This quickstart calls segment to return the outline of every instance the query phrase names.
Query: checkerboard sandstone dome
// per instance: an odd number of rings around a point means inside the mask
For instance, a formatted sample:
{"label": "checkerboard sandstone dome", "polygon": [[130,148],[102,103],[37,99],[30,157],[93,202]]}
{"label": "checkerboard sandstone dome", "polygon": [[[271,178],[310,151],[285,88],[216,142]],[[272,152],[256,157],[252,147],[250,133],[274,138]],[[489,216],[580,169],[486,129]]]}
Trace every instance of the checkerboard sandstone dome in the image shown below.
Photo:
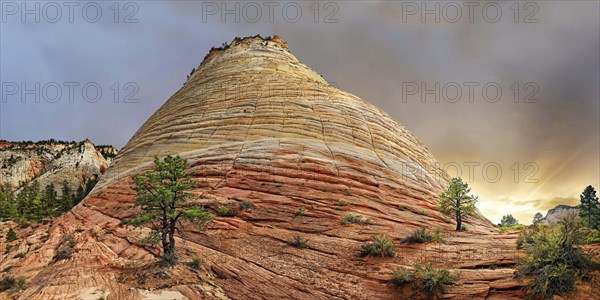
{"label": "checkerboard sandstone dome", "polygon": [[[411,266],[424,256],[437,265],[470,268],[474,266],[511,263],[515,237],[498,235],[492,224],[477,212],[465,221],[468,233],[454,233],[453,219],[437,211],[438,196],[449,180],[425,146],[405,128],[380,109],[355,96],[330,86],[323,78],[295,58],[279,38],[265,39],[257,36],[235,40],[223,49],[213,49],[179,91],[151,116],[119,153],[93,190],[80,204],[51,223],[17,234],[28,237],[14,247],[28,253],[22,263],[16,264],[13,253],[9,256],[0,253],[0,268],[11,266],[11,275],[27,277],[29,284],[19,299],[88,299],[90,293],[107,292],[110,299],[146,299],[147,289],[184,296],[190,299],[312,299],[350,298],[355,299],[396,299],[400,291],[387,283],[396,266]],[[175,267],[167,277],[156,279],[152,264],[156,259],[158,249],[144,245],[139,241],[149,230],[124,226],[123,221],[135,211],[131,176],[151,168],[154,156],[179,155],[187,160],[189,170],[197,184],[191,200],[202,204],[215,217],[203,228],[185,222],[178,233],[176,251],[181,263],[199,255],[202,260],[202,269],[193,273],[182,263]],[[512,295],[519,284],[512,279],[513,270],[460,269],[461,282],[448,291],[458,299],[486,295],[497,289]],[[359,257],[361,246],[375,234],[386,234],[394,241],[400,254],[393,258],[375,259]],[[422,252],[398,241],[420,227],[442,230],[447,243],[432,245]],[[76,241],[72,258],[57,262],[52,258],[67,235]],[[219,217],[216,212],[220,206],[237,205],[243,201],[251,202],[251,209],[242,211],[235,217]],[[341,219],[352,212],[370,220],[369,225],[341,224]],[[503,250],[500,255],[460,255],[465,252],[486,247]],[[296,237],[309,240],[309,249],[298,249],[287,245]],[[306,211],[301,217],[297,213],[302,206]]]}
{"label": "checkerboard sandstone dome", "polygon": [[437,202],[436,197],[448,181],[448,175],[440,169],[430,152],[413,134],[382,110],[355,96],[333,87],[319,75],[294,57],[279,37],[264,39],[257,36],[235,40],[223,49],[213,49],[187,81],[165,104],[148,119],[122,150],[94,191],[98,191],[116,181],[151,166],[153,156],[179,155],[188,160],[200,185],[216,193],[223,188],[260,191],[325,203],[335,202],[344,195],[357,200],[390,205],[402,203],[432,209]]}

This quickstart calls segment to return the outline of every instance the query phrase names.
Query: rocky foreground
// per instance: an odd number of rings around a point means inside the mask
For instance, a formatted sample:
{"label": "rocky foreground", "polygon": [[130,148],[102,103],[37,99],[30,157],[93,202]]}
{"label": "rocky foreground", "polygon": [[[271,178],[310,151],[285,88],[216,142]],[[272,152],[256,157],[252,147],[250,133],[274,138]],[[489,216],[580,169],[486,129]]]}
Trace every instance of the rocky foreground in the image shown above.
{"label": "rocky foreground", "polygon": [[[412,267],[417,262],[431,263],[437,267],[448,268],[458,280],[445,293],[444,298],[507,299],[523,297],[522,282],[513,280],[516,233],[501,233],[477,211],[466,222],[467,232],[455,232],[453,219],[437,211],[438,196],[449,180],[426,147],[404,127],[380,109],[357,97],[332,87],[315,72],[298,61],[279,38],[267,39],[253,37],[235,40],[223,49],[213,49],[181,89],[170,98],[138,131],[120,152],[89,196],[71,211],[50,224],[18,229],[19,238],[7,252],[5,239],[0,239],[0,268],[3,274],[27,277],[28,287],[12,296],[21,299],[193,299],[416,299],[425,296],[407,287],[399,288],[389,283],[393,271],[400,266]],[[170,155],[185,157],[198,187],[193,191],[196,200],[213,212],[214,218],[204,229],[186,224],[177,241],[180,264],[174,269],[162,269],[155,266],[157,249],[140,244],[140,238],[149,231],[124,226],[122,220],[133,214],[134,193],[131,189],[131,176],[152,167],[152,157]],[[387,234],[396,244],[398,255],[393,258],[359,257],[361,246],[374,234]],[[401,244],[400,240],[419,227],[441,230],[444,242],[412,245]],[[243,200],[252,206],[232,217],[218,217],[217,208],[224,206],[236,211]],[[371,220],[369,225],[342,224],[341,220],[350,212]],[[308,248],[295,248],[288,244],[297,236],[308,241]],[[203,259],[198,271],[187,265],[195,255]],[[52,259],[65,248],[73,253],[66,259]],[[9,225],[5,223],[1,228],[4,235]]]}

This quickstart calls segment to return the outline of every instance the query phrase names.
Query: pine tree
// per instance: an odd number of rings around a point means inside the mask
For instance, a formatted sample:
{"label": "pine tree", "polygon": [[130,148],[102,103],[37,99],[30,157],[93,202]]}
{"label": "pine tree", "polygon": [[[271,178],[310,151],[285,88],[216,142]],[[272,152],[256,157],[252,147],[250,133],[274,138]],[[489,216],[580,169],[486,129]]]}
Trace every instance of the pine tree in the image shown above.
{"label": "pine tree", "polygon": [[600,223],[600,206],[596,192],[594,188],[589,184],[584,190],[580,196],[579,215],[586,223],[587,226],[591,228],[597,228]]}
{"label": "pine tree", "polygon": [[537,224],[541,222],[543,218],[543,215],[539,212],[537,212],[534,217],[533,222],[533,224]]}
{"label": "pine tree", "polygon": [[9,228],[6,238],[6,242],[10,243],[11,242],[17,240],[17,236],[13,229],[11,228]]}
{"label": "pine tree", "polygon": [[77,205],[84,197],[85,199],[86,194],[84,189],[83,186],[79,185],[74,198],[74,205]]}
{"label": "pine tree", "polygon": [[27,208],[29,199],[28,198],[27,187],[24,187],[16,196],[16,201],[17,217],[21,218],[25,218],[27,213]]}
{"label": "pine tree", "polygon": [[439,210],[444,213],[453,216],[456,221],[456,230],[459,231],[462,227],[462,220],[465,215],[471,212],[475,209],[475,204],[477,200],[477,197],[472,195],[467,195],[470,191],[468,184],[463,182],[461,178],[453,178],[450,184],[444,192],[440,196]]}
{"label": "pine tree", "polygon": [[27,219],[37,219],[41,217],[42,206],[42,202],[40,192],[40,186],[38,181],[33,181],[30,185],[28,197],[28,214]]}
{"label": "pine tree", "polygon": [[41,198],[39,192],[39,184],[37,181],[33,181],[31,184],[24,186],[18,194],[16,200],[17,209],[18,213],[18,217],[23,220],[27,220],[36,219],[40,217],[41,205]]}
{"label": "pine tree", "polygon": [[44,211],[44,215],[46,216],[50,214],[54,209],[55,208],[59,206],[59,204],[57,200],[57,193],[53,184],[49,184],[45,186],[44,194],[42,204],[42,210]]}
{"label": "pine tree", "polygon": [[88,195],[92,190],[96,184],[98,180],[96,176],[95,176],[88,179],[85,184],[85,194]]}
{"label": "pine tree", "polygon": [[518,220],[515,218],[510,214],[502,217],[501,224],[501,226],[505,226],[508,227],[513,226],[518,224]]}
{"label": "pine tree", "polygon": [[187,201],[191,195],[187,191],[193,189],[196,185],[194,181],[190,179],[190,175],[186,171],[186,161],[178,157],[167,156],[161,161],[158,157],[154,157],[154,169],[141,174],[133,176],[134,188],[137,194],[136,198],[136,206],[140,208],[140,212],[134,215],[129,223],[135,226],[151,225],[152,233],[145,240],[154,243],[162,242],[163,254],[164,261],[170,264],[174,264],[176,259],[175,254],[175,231],[181,224],[181,220],[185,219],[202,225],[212,217],[197,203]]}
{"label": "pine tree", "polygon": [[11,219],[17,216],[17,210],[16,206],[14,193],[12,192],[10,184],[7,184],[0,189],[0,218]]}
{"label": "pine tree", "polygon": [[67,181],[65,179],[62,184],[61,194],[60,209],[63,212],[70,210],[73,205],[73,194],[71,189]]}

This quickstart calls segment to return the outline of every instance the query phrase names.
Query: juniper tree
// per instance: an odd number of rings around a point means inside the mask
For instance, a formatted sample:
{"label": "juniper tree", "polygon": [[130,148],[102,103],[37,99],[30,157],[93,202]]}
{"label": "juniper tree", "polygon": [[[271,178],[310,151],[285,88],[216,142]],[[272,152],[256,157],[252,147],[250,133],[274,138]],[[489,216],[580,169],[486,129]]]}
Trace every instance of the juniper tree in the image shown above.
{"label": "juniper tree", "polygon": [[10,243],[11,242],[17,240],[17,236],[13,229],[11,228],[10,227],[7,233],[6,240],[6,241]]}
{"label": "juniper tree", "polygon": [[43,211],[45,215],[50,214],[51,210],[58,205],[57,200],[57,193],[53,184],[47,184],[44,190],[44,194],[42,198],[42,211]]}
{"label": "juniper tree", "polygon": [[518,224],[518,220],[515,218],[510,214],[508,215],[503,216],[501,222],[501,226],[513,226]]}
{"label": "juniper tree", "polygon": [[589,184],[584,190],[580,196],[580,205],[578,206],[579,210],[579,216],[585,221],[587,226],[591,228],[597,228],[600,222],[600,209],[598,200],[595,189]]}
{"label": "juniper tree", "polygon": [[14,193],[11,190],[10,183],[0,188],[0,218],[13,218],[17,216],[17,210]]}
{"label": "juniper tree", "polygon": [[138,174],[133,177],[134,189],[137,193],[135,205],[141,209],[129,220],[129,224],[136,226],[150,225],[152,230],[150,235],[143,240],[154,244],[162,243],[163,259],[170,264],[174,264],[176,259],[175,254],[175,231],[181,229],[181,223],[183,219],[199,224],[203,224],[211,219],[211,215],[197,203],[189,201],[191,195],[187,192],[197,186],[186,171],[186,161],[178,156],[168,156],[161,160],[157,157],[154,158],[154,165],[153,169],[142,174]]}
{"label": "juniper tree", "polygon": [[539,212],[538,211],[535,215],[532,223],[535,224],[537,224],[541,222],[543,218],[543,215]]}
{"label": "juniper tree", "polygon": [[447,188],[440,196],[439,210],[444,213],[453,216],[456,221],[456,230],[459,231],[462,227],[462,220],[463,216],[471,212],[475,209],[475,204],[477,200],[477,197],[472,195],[467,195],[470,191],[468,184],[464,182],[459,178],[453,178]]}
{"label": "juniper tree", "polygon": [[63,212],[70,210],[73,205],[73,196],[72,189],[71,189],[67,180],[64,180],[62,184],[61,194],[60,205],[60,210]]}
{"label": "juniper tree", "polygon": [[73,204],[76,205],[84,199],[87,194],[86,194],[83,186],[81,185],[79,185],[74,197]]}

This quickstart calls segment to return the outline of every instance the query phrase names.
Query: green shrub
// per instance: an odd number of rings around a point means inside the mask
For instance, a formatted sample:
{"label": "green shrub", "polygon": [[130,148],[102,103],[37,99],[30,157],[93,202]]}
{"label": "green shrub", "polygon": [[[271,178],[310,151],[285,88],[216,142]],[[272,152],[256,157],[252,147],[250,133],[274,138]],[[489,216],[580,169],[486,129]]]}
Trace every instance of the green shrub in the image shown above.
{"label": "green shrub", "polygon": [[12,248],[14,246],[10,244],[8,244],[5,249],[4,254],[8,254]]}
{"label": "green shrub", "polygon": [[433,232],[427,231],[426,229],[422,228],[418,228],[413,231],[412,235],[406,237],[401,240],[402,243],[421,243],[436,242],[440,242],[442,241],[441,237],[441,233],[439,229],[437,229]]}
{"label": "green shrub", "polygon": [[9,229],[6,236],[6,242],[10,243],[11,242],[17,240],[17,236],[15,232],[12,228],[9,228]]}
{"label": "green shrub", "polygon": [[301,206],[296,213],[296,216],[305,216],[307,213],[307,209],[303,206]]}
{"label": "green shrub", "polygon": [[307,248],[309,247],[308,240],[304,239],[303,239],[299,236],[295,236],[292,241],[289,242],[290,245],[295,247],[298,248]]}
{"label": "green shrub", "polygon": [[520,261],[516,274],[516,278],[528,277],[532,278],[528,286],[537,298],[550,298],[554,295],[562,295],[575,289],[575,282],[580,279],[589,278],[589,270],[598,268],[598,264],[589,257],[585,255],[577,245],[583,241],[583,225],[577,217],[569,216],[562,219],[554,226],[536,226],[529,230],[522,232],[517,241],[517,247],[525,250],[526,256]]}
{"label": "green shrub", "polygon": [[168,254],[164,254],[160,257],[159,266],[162,267],[166,268],[167,267],[172,267],[176,265],[178,260],[175,254],[173,253],[166,253]]}
{"label": "green shrub", "polygon": [[1,279],[0,282],[0,292],[2,292],[10,289],[10,292],[14,294],[25,288],[26,284],[26,278],[24,277],[20,277],[16,279],[11,276],[7,276]]}
{"label": "green shrub", "polygon": [[335,204],[336,206],[340,206],[342,207],[351,205],[350,204],[350,203],[346,201],[342,200],[341,200],[336,203]]}
{"label": "green shrub", "polygon": [[239,203],[239,207],[240,211],[243,211],[248,210],[252,208],[252,204],[248,201],[244,200]]}
{"label": "green shrub", "polygon": [[346,225],[351,223],[355,224],[364,225],[368,225],[370,224],[370,220],[368,219],[363,219],[361,215],[350,213],[342,217],[341,224]]}
{"label": "green shrub", "polygon": [[17,253],[14,257],[15,258],[20,258],[18,259],[26,257],[26,253],[22,252]]}
{"label": "green shrub", "polygon": [[233,217],[237,216],[238,211],[227,206],[219,206],[217,210],[217,215],[221,217]]}
{"label": "green shrub", "polygon": [[584,228],[583,231],[581,244],[591,244],[600,243],[600,230]]}
{"label": "green shrub", "polygon": [[518,249],[522,249],[525,245],[534,243],[533,242],[533,238],[535,235],[534,233],[540,230],[544,230],[544,229],[549,227],[549,225],[540,223],[535,224],[535,225],[525,228],[518,234],[516,242],[516,248]]}
{"label": "green shrub", "polygon": [[396,269],[392,276],[391,282],[394,284],[398,285],[402,285],[406,283],[413,282],[414,280],[414,273],[409,270],[403,268],[399,268],[397,269]]}
{"label": "green shrub", "polygon": [[371,243],[366,243],[362,245],[362,249],[361,256],[391,257],[395,257],[396,251],[395,246],[392,240],[388,237],[384,235],[371,235]]}
{"label": "green shrub", "polygon": [[26,278],[21,276],[21,277],[18,278],[15,284],[11,290],[11,294],[12,292],[13,294],[18,292],[21,290],[25,289],[27,282],[26,283]]}
{"label": "green shrub", "polygon": [[415,277],[422,289],[428,297],[430,299],[439,296],[445,292],[445,286],[452,283],[454,280],[450,275],[448,270],[442,269],[437,269],[433,268],[430,264],[426,265],[415,265]]}
{"label": "green shrub", "polygon": [[202,262],[200,257],[196,256],[194,256],[192,260],[189,264],[190,267],[195,270],[199,270],[201,266],[201,262]]}
{"label": "green shrub", "polygon": [[501,226],[500,229],[501,231],[514,230],[522,230],[527,228],[528,227],[522,224],[517,224],[515,225],[505,226]]}
{"label": "green shrub", "polygon": [[66,234],[63,238],[60,244],[54,257],[53,258],[55,261],[67,259],[71,258],[71,257],[73,253],[73,248],[75,247],[76,243],[73,238],[70,234]]}
{"label": "green shrub", "polygon": [[0,292],[2,292],[12,288],[13,288],[14,285],[15,287],[16,281],[13,276],[6,276],[0,280]]}
{"label": "green shrub", "polygon": [[59,248],[53,258],[55,261],[67,259],[71,258],[73,253],[73,249],[71,248]]}
{"label": "green shrub", "polygon": [[4,273],[8,272],[9,271],[14,267],[12,266],[8,266],[6,267],[1,271]]}
{"label": "green shrub", "polygon": [[392,276],[391,281],[392,283],[400,286],[408,283],[412,283],[413,288],[420,288],[427,296],[430,299],[441,296],[445,291],[445,286],[450,284],[455,280],[450,275],[449,271],[444,269],[435,269],[429,264],[426,265],[416,264],[414,271],[407,270],[402,268],[396,269]]}

